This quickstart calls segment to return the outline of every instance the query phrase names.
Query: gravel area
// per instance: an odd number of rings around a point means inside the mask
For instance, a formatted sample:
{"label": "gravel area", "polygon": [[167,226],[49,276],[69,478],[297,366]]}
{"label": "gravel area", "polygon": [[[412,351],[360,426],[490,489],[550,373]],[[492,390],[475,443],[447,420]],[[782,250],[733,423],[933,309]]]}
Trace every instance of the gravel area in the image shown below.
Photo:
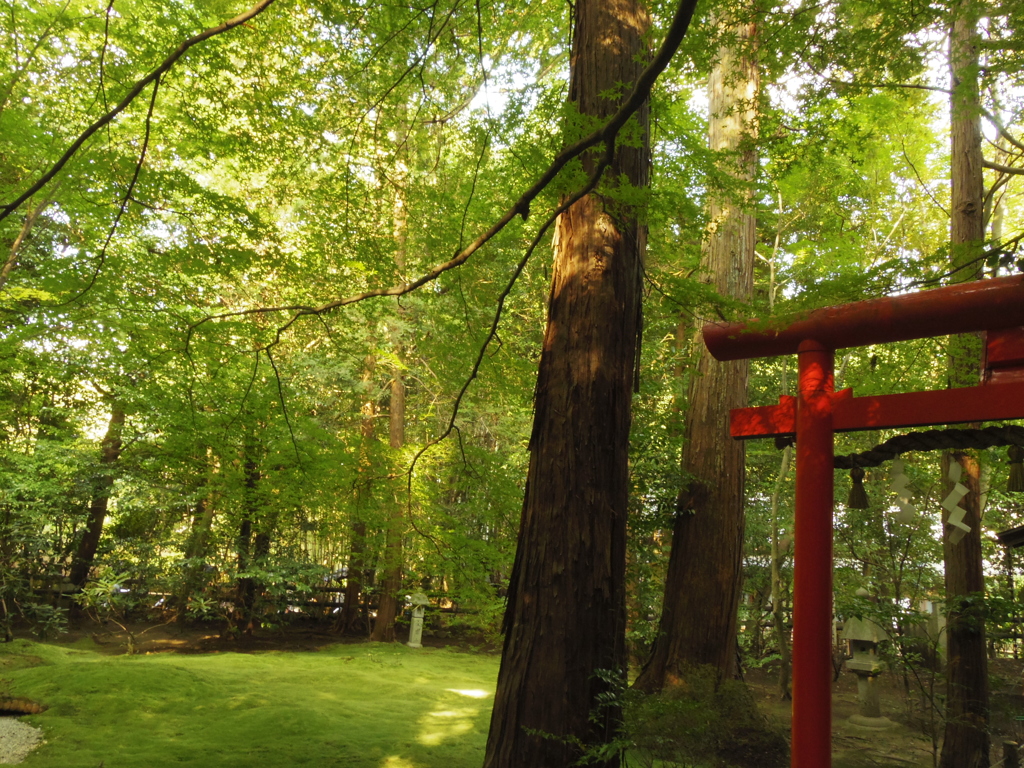
{"label": "gravel area", "polygon": [[39,729],[20,721],[13,717],[0,717],[0,764],[14,764],[21,763],[32,749],[42,743],[43,732]]}

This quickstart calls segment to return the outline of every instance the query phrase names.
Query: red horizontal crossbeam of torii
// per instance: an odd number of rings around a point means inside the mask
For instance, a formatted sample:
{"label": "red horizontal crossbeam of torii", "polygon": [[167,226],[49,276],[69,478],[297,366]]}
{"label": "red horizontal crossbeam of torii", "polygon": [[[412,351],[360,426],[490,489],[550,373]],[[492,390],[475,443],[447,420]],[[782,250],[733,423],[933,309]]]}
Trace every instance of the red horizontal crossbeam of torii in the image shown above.
{"label": "red horizontal crossbeam of torii", "polygon": [[[735,439],[790,435],[796,436],[796,499],[795,510],[792,768],[828,768],[831,764],[832,513],[834,501],[834,432],[1024,418],[1024,278],[1023,274],[815,310],[781,321],[705,325],[703,332],[707,348],[719,361],[798,354],[799,368],[798,395],[781,398],[778,405],[739,409],[731,413],[730,433]],[[833,391],[834,353],[837,349],[952,334],[987,332],[983,383],[976,387],[854,398],[851,390]]]}

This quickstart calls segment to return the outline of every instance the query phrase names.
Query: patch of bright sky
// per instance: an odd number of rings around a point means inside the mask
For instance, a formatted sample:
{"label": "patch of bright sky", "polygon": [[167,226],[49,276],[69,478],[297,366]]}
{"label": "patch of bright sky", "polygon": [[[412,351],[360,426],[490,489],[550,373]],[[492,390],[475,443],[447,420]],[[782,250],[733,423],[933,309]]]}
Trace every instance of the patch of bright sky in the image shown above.
{"label": "patch of bright sky", "polygon": [[[542,73],[538,70],[526,71],[508,63],[500,62],[496,64],[490,56],[484,55],[483,66],[487,76],[469,105],[470,111],[485,111],[489,117],[496,118],[502,114],[507,105],[512,94],[519,93],[536,84]],[[554,46],[548,52],[552,57],[556,57],[562,52],[560,48]],[[505,60],[509,62],[515,61],[515,57],[510,56]],[[563,75],[568,79],[568,70]]]}
{"label": "patch of bright sky", "polygon": [[508,103],[510,93],[521,90],[535,82],[535,74],[527,73],[504,64],[495,67],[494,63],[490,56],[484,55],[483,66],[488,75],[472,100],[469,107],[471,111],[484,110],[491,116],[498,116],[503,112]]}

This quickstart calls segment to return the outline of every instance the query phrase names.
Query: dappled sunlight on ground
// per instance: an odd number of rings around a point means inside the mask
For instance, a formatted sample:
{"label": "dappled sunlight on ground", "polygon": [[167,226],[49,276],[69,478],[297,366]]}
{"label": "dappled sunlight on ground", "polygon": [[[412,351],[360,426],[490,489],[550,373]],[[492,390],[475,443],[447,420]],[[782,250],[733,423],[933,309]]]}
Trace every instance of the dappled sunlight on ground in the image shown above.
{"label": "dappled sunlight on ground", "polygon": [[480,689],[446,689],[446,693],[482,701],[469,707],[463,699],[456,699],[450,695],[443,695],[437,703],[437,709],[426,714],[419,721],[420,731],[416,741],[426,746],[436,746],[447,740],[463,735],[471,731],[483,705],[482,700],[492,696],[491,692]]}
{"label": "dappled sunlight on ground", "polygon": [[382,761],[380,768],[415,768],[414,764],[407,759],[397,756],[389,756]]}
{"label": "dappled sunlight on ground", "polygon": [[479,712],[479,708],[462,708],[458,709],[442,710],[427,713],[420,721],[421,729],[416,741],[426,746],[436,746],[447,740],[467,733],[473,729],[474,720]]}

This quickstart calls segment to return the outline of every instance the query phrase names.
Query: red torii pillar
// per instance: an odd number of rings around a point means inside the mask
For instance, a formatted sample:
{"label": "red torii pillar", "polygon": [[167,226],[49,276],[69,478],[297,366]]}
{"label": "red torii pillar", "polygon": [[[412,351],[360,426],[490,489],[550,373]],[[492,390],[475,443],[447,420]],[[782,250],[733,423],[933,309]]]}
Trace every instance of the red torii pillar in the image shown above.
{"label": "red torii pillar", "polygon": [[[781,397],[779,405],[732,410],[729,427],[733,438],[796,436],[796,488],[795,509],[792,768],[828,768],[831,764],[832,541],[834,490],[834,432],[1024,418],[1024,327],[1024,274],[814,310],[779,324],[759,321],[704,325],[704,343],[715,358],[721,361],[798,354],[799,380],[797,397]],[[837,349],[952,334],[987,331],[983,384],[975,387],[858,398],[849,390],[833,392],[834,353]]]}

